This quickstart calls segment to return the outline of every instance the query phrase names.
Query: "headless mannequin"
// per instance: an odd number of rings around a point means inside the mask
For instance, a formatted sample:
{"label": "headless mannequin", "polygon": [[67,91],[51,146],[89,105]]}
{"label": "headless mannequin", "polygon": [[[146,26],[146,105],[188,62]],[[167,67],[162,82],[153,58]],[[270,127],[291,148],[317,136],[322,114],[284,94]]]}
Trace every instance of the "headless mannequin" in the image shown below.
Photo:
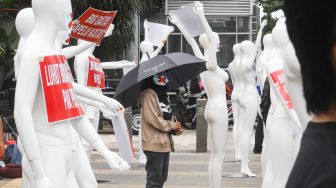
{"label": "headless mannequin", "polygon": [[[96,46],[92,46],[83,52],[77,55],[76,55],[74,63],[74,68],[76,75],[78,84],[82,85],[100,94],[102,94],[102,92],[101,88],[97,87],[91,87],[87,85],[88,81],[89,67],[89,57],[94,58],[95,58],[93,54],[94,51]],[[93,126],[96,131],[98,130],[99,120],[99,108],[98,108],[94,106],[84,104],[85,113],[86,115],[89,119]],[[100,63],[102,69],[118,69],[126,67],[133,67],[135,66],[135,62],[124,61],[121,61],[117,62],[104,62]],[[83,140],[83,143],[88,157],[90,160],[90,154],[93,148],[90,144]],[[85,42],[80,40],[78,41],[79,45],[83,42]]]}
{"label": "headless mannequin", "polygon": [[256,44],[254,44],[250,41],[244,41],[240,44],[240,48],[242,53],[242,59],[240,69],[241,76],[244,83],[244,92],[239,94],[239,103],[240,107],[239,111],[240,125],[241,129],[239,139],[242,160],[241,161],[241,173],[246,176],[250,177],[254,177],[256,174],[252,173],[248,166],[248,152],[250,140],[250,136],[252,135],[254,125],[257,113],[259,109],[259,104],[260,98],[256,87],[255,72],[253,68],[258,49],[260,48],[262,33],[263,28],[267,25],[267,21],[263,21],[257,37]]}
{"label": "headless mannequin", "polygon": [[[266,70],[270,83],[272,93],[271,98],[272,108],[273,114],[267,123],[266,130],[268,137],[267,144],[269,148],[267,160],[270,160],[271,165],[266,165],[266,171],[264,179],[263,187],[269,187],[276,188],[285,187],[289,174],[297,154],[301,137],[301,132],[297,118],[292,119],[291,112],[282,98],[272,80],[271,75],[275,72],[283,69],[284,58],[281,50],[275,47],[266,66]],[[281,18],[273,30],[272,35],[274,43],[277,39],[278,33],[283,31],[278,30],[278,24],[282,22]],[[272,177],[266,173],[271,171]]]}
{"label": "headless mannequin", "polygon": [[[71,167],[71,150],[72,152],[70,122],[79,134],[90,142],[107,159],[110,166],[123,171],[127,165],[118,155],[108,150],[99,137],[91,127],[89,122],[86,116],[67,121],[56,123],[52,126],[47,124],[46,113],[40,83],[38,63],[37,58],[42,56],[59,54],[54,45],[55,39],[57,32],[64,29],[67,24],[63,21],[70,18],[71,12],[71,2],[64,0],[57,1],[45,0],[33,0],[32,3],[36,19],[36,23],[32,32],[21,49],[22,54],[19,56],[20,62],[20,71],[18,77],[15,100],[16,100],[14,113],[18,131],[19,132],[23,147],[34,177],[31,187],[37,188],[60,187],[67,187],[66,183]],[[121,106],[118,103],[106,97],[97,95],[73,83],[74,91],[84,97],[102,102],[115,111]]]}
{"label": "headless mannequin", "polygon": [[195,4],[195,12],[199,17],[207,34],[202,34],[199,39],[201,45],[204,49],[204,56],[202,53],[193,37],[185,29],[173,12],[170,12],[170,21],[178,27],[192,48],[196,57],[207,60],[207,70],[201,74],[201,78],[208,97],[208,101],[205,108],[205,118],[208,124],[208,138],[210,145],[209,175],[210,185],[211,188],[220,188],[222,185],[222,169],[225,152],[228,128],[228,122],[226,96],[225,83],[228,79],[227,73],[220,68],[217,63],[217,58],[216,54],[219,50],[219,46],[220,42],[218,34],[213,32],[212,31],[204,15],[203,4],[197,1]]}
{"label": "headless mannequin", "polygon": [[235,44],[233,47],[233,52],[235,56],[232,62],[228,65],[228,70],[231,76],[231,79],[233,84],[233,88],[231,96],[231,100],[233,116],[234,120],[233,133],[234,144],[235,150],[235,160],[239,161],[241,160],[241,156],[239,146],[239,139],[238,137],[240,129],[239,124],[239,112],[238,95],[238,91],[243,91],[243,87],[242,82],[237,71],[239,71],[238,66],[241,62],[241,53],[240,49],[239,44]]}
{"label": "headless mannequin", "polygon": [[[306,103],[304,99],[302,81],[300,65],[295,53],[295,50],[290,40],[287,32],[286,23],[283,21],[278,24],[277,27],[280,31],[274,35],[274,40],[276,47],[282,51],[282,55],[284,60],[283,69],[284,67],[285,82],[289,93],[292,99],[294,106],[294,108],[298,116],[301,125],[303,130],[305,129],[308,123],[311,119],[311,116],[307,112],[306,107]],[[281,18],[284,19],[286,18]]]}
{"label": "headless mannequin", "polygon": [[[264,49],[261,54],[260,57],[257,62],[257,67],[256,65],[258,79],[261,83],[260,88],[261,86],[261,91],[263,91],[265,81],[267,77],[266,66],[269,61],[270,58],[274,48],[274,45],[271,34],[266,34],[263,39]],[[267,130],[266,132],[267,127],[264,127],[264,136],[263,147],[263,151],[261,155],[262,175],[264,179],[263,180],[263,187],[269,187],[271,186],[273,174],[272,173],[271,160],[267,160],[270,158],[270,153],[269,151],[270,149],[268,145],[269,143],[269,138]],[[269,119],[272,119],[272,114],[274,113],[273,106],[270,106],[270,107],[266,124],[269,124]],[[274,97],[274,93],[271,89],[270,94],[273,99]]]}
{"label": "headless mannequin", "polygon": [[[141,63],[155,57],[159,54],[162,49],[164,45],[164,41],[163,40],[155,51],[152,42],[149,41],[149,27],[148,22],[145,18],[144,25],[144,32],[145,36],[144,41],[143,40],[140,44],[140,50],[142,54],[140,62]],[[145,165],[147,160],[145,155],[142,149],[142,131],[140,126],[138,136],[139,155],[138,162],[144,165]]]}

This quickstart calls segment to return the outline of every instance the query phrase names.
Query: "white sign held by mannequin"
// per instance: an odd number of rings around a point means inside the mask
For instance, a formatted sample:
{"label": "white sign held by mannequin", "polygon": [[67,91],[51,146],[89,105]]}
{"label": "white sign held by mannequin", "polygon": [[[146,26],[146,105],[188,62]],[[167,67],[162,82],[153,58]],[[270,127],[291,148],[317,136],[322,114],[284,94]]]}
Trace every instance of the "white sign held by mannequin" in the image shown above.
{"label": "white sign held by mannequin", "polygon": [[149,24],[149,41],[155,46],[160,46],[158,45],[162,42],[160,41],[166,40],[169,35],[174,29],[172,26],[167,26],[167,25],[150,22],[148,22]]}
{"label": "white sign held by mannequin", "polygon": [[199,18],[194,12],[195,4],[193,3],[175,11],[175,13],[174,13],[181,23],[190,34],[192,37],[196,37],[206,32],[205,31]]}

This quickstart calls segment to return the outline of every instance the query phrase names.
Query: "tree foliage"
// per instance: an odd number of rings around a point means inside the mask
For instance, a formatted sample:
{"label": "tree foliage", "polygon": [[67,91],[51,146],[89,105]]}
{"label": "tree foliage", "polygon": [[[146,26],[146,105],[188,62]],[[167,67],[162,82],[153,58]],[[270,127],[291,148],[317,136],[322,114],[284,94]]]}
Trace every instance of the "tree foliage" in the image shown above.
{"label": "tree foliage", "polygon": [[262,20],[266,19],[268,20],[268,24],[264,29],[263,35],[265,35],[272,32],[272,28],[273,29],[275,25],[277,20],[273,18],[272,17],[271,13],[276,11],[282,8],[283,4],[283,0],[256,0],[256,4],[257,3],[264,8],[264,13],[266,13],[267,14],[262,17]]}

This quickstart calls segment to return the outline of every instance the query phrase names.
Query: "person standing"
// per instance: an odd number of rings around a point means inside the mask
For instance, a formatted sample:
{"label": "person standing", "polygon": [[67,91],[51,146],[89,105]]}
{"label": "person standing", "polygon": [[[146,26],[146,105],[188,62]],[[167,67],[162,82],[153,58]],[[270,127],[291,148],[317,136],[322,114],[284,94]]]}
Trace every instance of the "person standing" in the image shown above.
{"label": "person standing", "polygon": [[158,74],[144,80],[141,88],[142,92],[139,97],[137,104],[142,112],[142,120],[141,124],[142,128],[142,148],[147,158],[147,160],[145,168],[147,173],[146,188],[162,188],[168,177],[168,172],[170,152],[175,150],[171,134],[171,131],[180,131],[181,127],[181,123],[170,121],[171,117],[169,114],[169,110],[165,110],[164,114],[162,109],[166,109],[164,104],[168,104],[167,89],[166,85],[168,81],[166,74]]}

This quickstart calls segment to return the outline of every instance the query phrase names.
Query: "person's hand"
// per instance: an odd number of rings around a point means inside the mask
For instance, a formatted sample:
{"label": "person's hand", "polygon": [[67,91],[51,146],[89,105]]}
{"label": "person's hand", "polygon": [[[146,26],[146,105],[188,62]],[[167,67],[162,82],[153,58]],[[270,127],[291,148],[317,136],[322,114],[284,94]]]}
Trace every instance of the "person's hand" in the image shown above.
{"label": "person's hand", "polygon": [[176,15],[175,16],[174,11],[170,10],[172,11],[169,11],[169,15],[168,20],[169,18],[170,22],[176,25],[180,24],[180,22]]}
{"label": "person's hand", "polygon": [[35,178],[35,182],[34,180],[32,187],[37,188],[52,188],[54,187],[49,179],[45,174],[44,176]]}
{"label": "person's hand", "polygon": [[144,29],[147,30],[149,29],[149,23],[146,18],[144,21]]}
{"label": "person's hand", "polygon": [[199,16],[200,17],[204,17],[204,11],[203,4],[199,1],[195,1],[195,5],[194,10],[195,14]]}
{"label": "person's hand", "polygon": [[111,24],[106,32],[104,37],[107,37],[111,36],[115,27],[114,24]]}
{"label": "person's hand", "polygon": [[110,167],[110,168],[120,171],[118,172],[123,172],[130,169],[130,165],[117,154],[111,151],[110,152],[106,159]]}
{"label": "person's hand", "polygon": [[179,122],[175,122],[175,125],[174,130],[178,130],[182,128],[181,123]]}
{"label": "person's hand", "polygon": [[262,21],[261,25],[261,29],[263,29],[268,23],[267,19],[266,19]]}

